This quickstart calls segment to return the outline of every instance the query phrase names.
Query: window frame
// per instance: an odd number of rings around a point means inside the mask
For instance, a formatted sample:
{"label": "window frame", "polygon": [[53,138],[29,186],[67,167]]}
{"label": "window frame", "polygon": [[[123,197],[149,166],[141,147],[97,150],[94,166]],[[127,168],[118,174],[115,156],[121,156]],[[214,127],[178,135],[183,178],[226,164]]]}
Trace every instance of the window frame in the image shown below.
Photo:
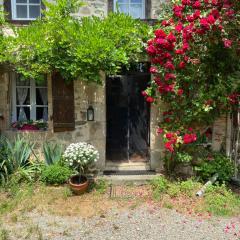
{"label": "window frame", "polygon": [[[36,113],[37,107],[47,108],[49,112],[49,104],[45,105],[37,105],[36,100],[36,89],[39,88],[43,88],[48,90],[48,86],[47,79],[46,80],[46,86],[36,86],[36,83],[34,79],[30,79],[30,85],[26,86],[17,86],[16,83],[17,77],[17,73],[12,73],[11,77],[12,91],[11,98],[12,102],[11,106],[12,108],[11,115],[12,115],[11,119],[11,123],[18,122],[17,117],[17,107],[29,107],[30,109],[30,119],[28,120],[37,121],[36,117],[37,115],[37,111]],[[17,102],[17,96],[16,92],[17,88],[29,88],[30,100],[30,104],[28,105],[18,105]],[[48,120],[49,118],[49,113],[48,115]]]}
{"label": "window frame", "polygon": [[[140,0],[142,1],[141,5],[142,3],[142,17],[138,18],[141,19],[146,19],[146,0]],[[118,0],[113,0],[113,11],[116,12],[117,8],[117,4]],[[140,5],[137,3],[131,3],[131,0],[126,0],[129,2],[127,3],[129,7],[132,5]],[[128,15],[131,16],[130,13],[130,11],[128,11]],[[122,5],[121,3],[120,5]]]}
{"label": "window frame", "polygon": [[[41,18],[42,1],[40,0],[40,1],[39,5],[38,3],[29,3],[29,0],[27,0],[27,3],[16,3],[16,0],[11,0],[11,10],[12,20],[19,21],[17,20],[22,21],[22,20],[25,21],[33,21],[37,19],[37,18],[30,18],[29,15],[29,8],[30,4],[32,6],[39,6],[40,12],[40,14],[38,18]],[[17,15],[16,8],[17,10],[16,6],[18,5],[27,6],[27,14],[28,18],[18,18]]]}

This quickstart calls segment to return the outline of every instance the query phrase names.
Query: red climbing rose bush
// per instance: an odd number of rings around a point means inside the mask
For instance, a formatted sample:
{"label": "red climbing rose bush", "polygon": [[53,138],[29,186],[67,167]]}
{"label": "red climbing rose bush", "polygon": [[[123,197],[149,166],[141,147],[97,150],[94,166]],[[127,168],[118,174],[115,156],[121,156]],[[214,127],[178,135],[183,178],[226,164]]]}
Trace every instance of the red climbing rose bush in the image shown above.
{"label": "red climbing rose bush", "polygon": [[146,50],[151,60],[152,65],[150,71],[153,75],[150,85],[143,93],[147,101],[151,103],[157,103],[162,100],[166,109],[163,113],[163,119],[158,130],[158,134],[163,134],[166,150],[170,152],[178,151],[179,146],[192,143],[197,141],[197,135],[194,129],[202,124],[206,125],[212,122],[223,113],[231,110],[233,105],[237,105],[239,101],[240,59],[240,0],[175,0],[164,5],[164,10],[160,18],[160,25],[157,26],[154,32],[154,38],[149,40]]}

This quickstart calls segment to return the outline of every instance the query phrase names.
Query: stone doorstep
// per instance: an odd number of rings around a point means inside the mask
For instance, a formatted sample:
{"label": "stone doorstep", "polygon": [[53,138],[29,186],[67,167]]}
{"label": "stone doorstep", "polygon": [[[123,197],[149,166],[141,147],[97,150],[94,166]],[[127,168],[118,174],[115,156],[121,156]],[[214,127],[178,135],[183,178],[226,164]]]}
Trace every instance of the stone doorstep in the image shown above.
{"label": "stone doorstep", "polygon": [[106,175],[98,176],[97,179],[100,179],[108,181],[110,184],[117,185],[123,185],[127,184],[134,185],[144,185],[148,183],[151,180],[157,176],[159,176],[162,174],[152,174],[150,175]]}
{"label": "stone doorstep", "polygon": [[106,165],[104,169],[106,171],[111,171],[111,170],[115,171],[119,171],[132,170],[132,171],[137,170],[151,170],[149,162],[145,163],[144,162],[136,163],[118,163],[110,162],[106,162]]}

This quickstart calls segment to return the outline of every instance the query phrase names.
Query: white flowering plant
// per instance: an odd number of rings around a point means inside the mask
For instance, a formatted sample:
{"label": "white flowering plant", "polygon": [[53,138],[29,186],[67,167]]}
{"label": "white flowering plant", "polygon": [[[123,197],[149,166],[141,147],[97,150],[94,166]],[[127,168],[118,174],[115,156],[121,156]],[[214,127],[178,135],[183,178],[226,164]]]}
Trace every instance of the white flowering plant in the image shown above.
{"label": "white flowering plant", "polygon": [[94,146],[85,142],[80,142],[78,143],[73,143],[68,146],[65,151],[63,155],[64,162],[72,168],[73,168],[78,171],[80,175],[86,173],[90,165],[94,164],[99,158],[99,153]]}

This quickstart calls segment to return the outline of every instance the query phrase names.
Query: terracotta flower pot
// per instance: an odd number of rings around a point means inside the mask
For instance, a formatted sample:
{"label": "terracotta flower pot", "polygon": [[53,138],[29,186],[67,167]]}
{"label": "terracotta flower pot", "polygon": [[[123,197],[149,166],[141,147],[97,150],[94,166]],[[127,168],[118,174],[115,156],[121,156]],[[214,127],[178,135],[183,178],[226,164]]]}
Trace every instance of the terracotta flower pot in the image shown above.
{"label": "terracotta flower pot", "polygon": [[87,188],[88,188],[89,182],[86,176],[75,175],[71,177],[70,176],[69,183],[70,189],[73,190],[71,191],[77,195],[84,194],[82,193],[86,192]]}

